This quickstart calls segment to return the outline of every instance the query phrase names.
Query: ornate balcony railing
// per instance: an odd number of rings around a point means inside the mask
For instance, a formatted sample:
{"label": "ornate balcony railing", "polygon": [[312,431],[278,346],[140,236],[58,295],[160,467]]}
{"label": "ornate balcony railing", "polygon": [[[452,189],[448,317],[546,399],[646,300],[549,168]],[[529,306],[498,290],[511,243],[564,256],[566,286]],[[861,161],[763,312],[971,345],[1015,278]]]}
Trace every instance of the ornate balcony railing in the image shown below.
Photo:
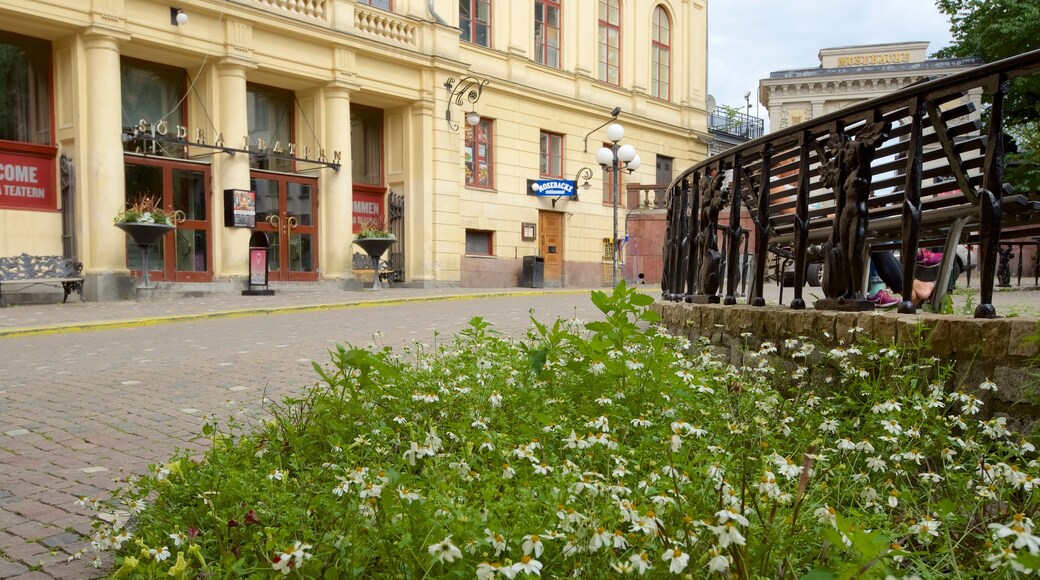
{"label": "ornate balcony railing", "polygon": [[374,36],[383,41],[389,41],[415,47],[417,41],[416,37],[417,26],[385,11],[368,8],[360,4],[355,7],[354,26],[356,31]]}
{"label": "ornate balcony railing", "polygon": [[[869,309],[863,295],[869,250],[898,249],[903,257],[901,314],[917,312],[912,293],[916,272],[915,257],[920,247],[947,244],[945,265],[961,241],[978,245],[981,296],[975,317],[995,318],[992,298],[1000,240],[1030,239],[1040,234],[1040,203],[1035,194],[1020,193],[1004,181],[1004,104],[1015,78],[1040,72],[1040,50],[915,85],[835,112],[739,145],[687,169],[670,184],[666,194],[668,209],[662,287],[665,300],[735,304],[740,268],[722,268],[723,261],[737,265],[741,217],[751,216],[754,261],[749,304],[764,306],[763,288],[770,251],[793,258],[795,279],[793,309],[805,308],[802,290],[810,258],[823,262],[824,298],[815,307],[846,310]],[[720,215],[728,215],[727,225],[720,225]],[[982,94],[987,104],[979,114]]]}
{"label": "ornate balcony railing", "polygon": [[253,0],[253,3],[271,11],[295,17],[300,17],[308,19],[325,20],[328,13],[327,8],[328,0]]}

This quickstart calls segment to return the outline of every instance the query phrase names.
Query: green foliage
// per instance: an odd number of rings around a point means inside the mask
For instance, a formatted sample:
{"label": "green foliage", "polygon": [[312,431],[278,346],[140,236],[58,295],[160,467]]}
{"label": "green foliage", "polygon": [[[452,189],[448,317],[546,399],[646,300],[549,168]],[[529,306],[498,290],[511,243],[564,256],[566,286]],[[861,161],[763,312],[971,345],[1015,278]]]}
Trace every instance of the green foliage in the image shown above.
{"label": "green foliage", "polygon": [[328,364],[315,366],[322,383],[274,407],[259,408],[207,428],[211,446],[201,459],[183,451],[116,492],[110,502],[82,501],[116,515],[94,532],[94,546],[119,554],[112,568],[118,577],[276,577],[283,574],[311,578],[518,578],[538,571],[545,577],[614,578],[644,570],[649,577],[727,573],[744,577],[867,578],[914,574],[924,577],[1013,575],[1012,567],[1033,566],[1036,450],[997,419],[979,420],[982,401],[952,382],[950,367],[913,351],[855,341],[856,330],[831,346],[792,340],[748,349],[742,370],[719,362],[708,346],[672,336],[652,324],[651,299],[621,284],[614,292],[593,294],[604,320],[534,322],[524,339],[505,339],[480,317],[446,345],[372,349],[336,347]]}
{"label": "green foliage", "polygon": [[[977,56],[991,62],[1040,48],[1040,4],[1034,0],[936,0],[937,8],[949,17],[954,43],[936,54],[941,57],[962,57]],[[1033,74],[1013,80],[1011,92],[1005,102],[1005,116],[1007,132],[1015,141],[1018,151],[1009,153],[1006,180],[1020,191],[1040,191],[1040,139],[1036,134],[1040,120],[1040,75]]]}

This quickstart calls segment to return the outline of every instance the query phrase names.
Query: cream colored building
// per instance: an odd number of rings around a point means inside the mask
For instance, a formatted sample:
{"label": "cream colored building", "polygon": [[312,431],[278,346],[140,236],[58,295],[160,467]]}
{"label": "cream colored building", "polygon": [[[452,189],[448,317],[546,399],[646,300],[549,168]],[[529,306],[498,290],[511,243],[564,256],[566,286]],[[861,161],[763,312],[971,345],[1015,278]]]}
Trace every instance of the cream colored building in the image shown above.
{"label": "cream colored building", "polygon": [[[267,265],[274,286],[355,285],[353,232],[364,217],[392,221],[400,239],[393,251],[406,285],[516,286],[525,255],[544,257],[546,285],[601,285],[610,282],[611,177],[594,162],[613,108],[643,163],[623,183],[659,183],[667,177],[657,167],[688,167],[706,155],[706,0],[33,0],[0,0],[0,72],[8,86],[0,94],[0,166],[18,168],[0,175],[0,256],[65,254],[83,261],[88,300],[130,296],[143,260],[112,220],[126,203],[150,195],[178,216],[177,230],[166,235],[148,270],[159,287],[232,291],[246,287],[252,235],[263,231],[269,243]],[[592,168],[591,188],[560,199],[535,195],[529,180],[572,181],[584,167]],[[244,213],[232,215],[232,201],[256,200]],[[464,117],[475,110],[480,122],[471,129]]]}
{"label": "cream colored building", "polygon": [[976,58],[927,59],[928,42],[901,42],[893,43],[827,48],[819,50],[819,67],[771,72],[769,78],[760,80],[759,89],[759,101],[769,110],[770,130],[779,130],[832,112],[844,107],[892,92],[929,78],[959,73],[982,63]]}

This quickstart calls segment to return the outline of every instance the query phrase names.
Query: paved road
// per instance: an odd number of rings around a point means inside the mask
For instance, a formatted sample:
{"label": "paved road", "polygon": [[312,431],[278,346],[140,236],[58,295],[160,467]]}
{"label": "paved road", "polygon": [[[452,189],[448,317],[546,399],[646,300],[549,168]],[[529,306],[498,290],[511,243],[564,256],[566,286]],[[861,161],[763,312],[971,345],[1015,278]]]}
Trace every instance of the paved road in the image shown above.
{"label": "paved road", "polygon": [[375,304],[319,311],[265,314],[33,336],[0,336],[0,578],[82,578],[100,575],[82,562],[64,563],[70,554],[84,546],[81,535],[90,532],[90,513],[74,504],[78,496],[102,496],[114,487],[113,479],[145,470],[148,464],[167,459],[175,448],[191,445],[205,415],[228,416],[230,403],[255,406],[264,395],[276,399],[316,380],[310,361],[327,361],[326,350],[338,342],[365,346],[378,331],[387,345],[398,346],[415,341],[447,340],[473,316],[481,315],[501,331],[517,337],[527,328],[531,309],[539,320],[551,320],[558,316],[588,319],[598,315],[586,292],[500,297],[483,297],[396,304]]}

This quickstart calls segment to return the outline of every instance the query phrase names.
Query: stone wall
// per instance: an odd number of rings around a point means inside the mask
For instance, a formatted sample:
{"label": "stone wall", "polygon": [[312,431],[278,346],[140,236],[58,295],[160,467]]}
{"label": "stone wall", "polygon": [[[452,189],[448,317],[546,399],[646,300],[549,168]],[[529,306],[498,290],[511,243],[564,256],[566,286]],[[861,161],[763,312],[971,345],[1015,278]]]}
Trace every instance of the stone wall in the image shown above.
{"label": "stone wall", "polygon": [[[967,316],[924,314],[910,316],[878,311],[860,313],[820,311],[810,309],[799,311],[777,306],[756,307],[688,304],[657,301],[651,308],[662,315],[664,325],[674,334],[696,339],[705,338],[733,364],[740,364],[748,343],[754,348],[767,340],[780,348],[786,338],[803,338],[822,345],[850,344],[850,338],[856,337],[881,343],[909,347],[921,345],[925,354],[955,363],[957,387],[971,391],[988,378],[1000,387],[996,393],[975,393],[985,401],[987,413],[1012,416],[1019,430],[1026,430],[1040,415],[1040,369],[1036,366],[1040,356],[1039,344],[1024,342],[1025,338],[1040,331],[1037,318],[1002,318],[991,320],[975,319]],[[749,332],[749,338],[740,336]]]}

